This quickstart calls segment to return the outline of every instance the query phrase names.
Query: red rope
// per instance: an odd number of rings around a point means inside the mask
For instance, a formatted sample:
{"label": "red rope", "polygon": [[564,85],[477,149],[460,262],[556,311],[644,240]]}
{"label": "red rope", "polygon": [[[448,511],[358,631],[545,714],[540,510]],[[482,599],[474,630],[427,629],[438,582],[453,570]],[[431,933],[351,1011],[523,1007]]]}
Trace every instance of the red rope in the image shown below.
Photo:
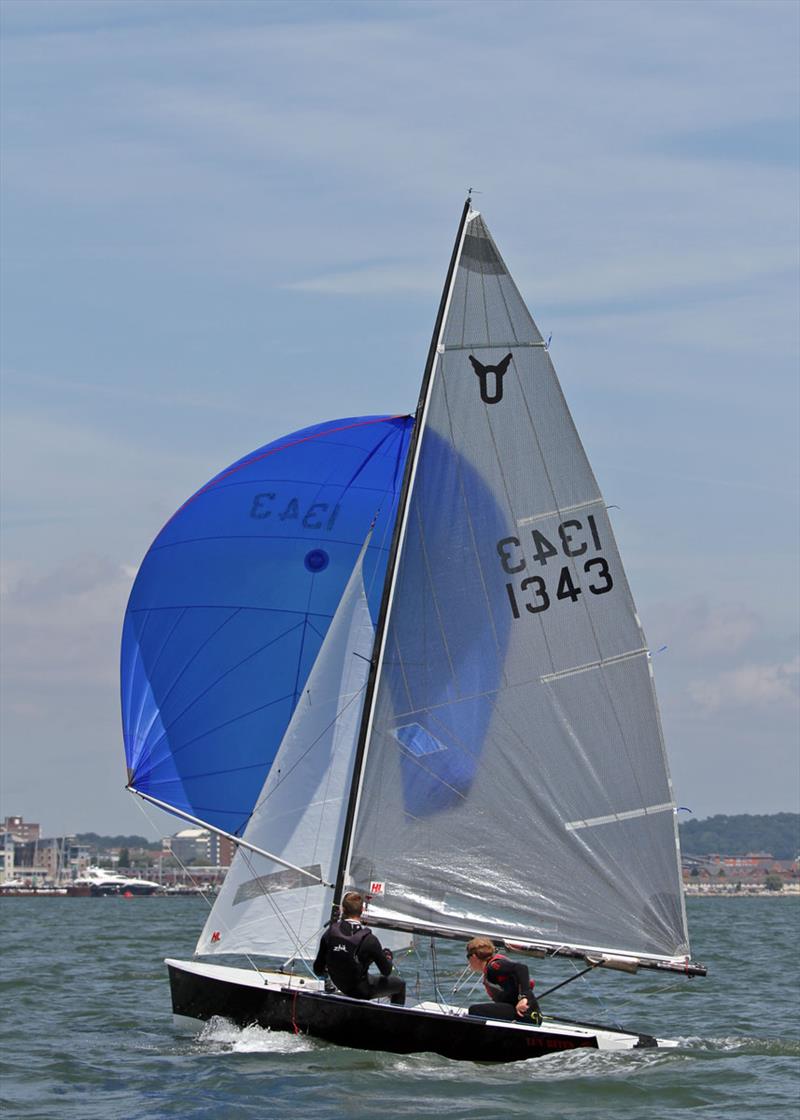
{"label": "red rope", "polygon": [[292,1019],[293,1033],[297,1036],[300,1032],[296,1019],[296,1003],[298,994],[295,990],[292,1000]]}

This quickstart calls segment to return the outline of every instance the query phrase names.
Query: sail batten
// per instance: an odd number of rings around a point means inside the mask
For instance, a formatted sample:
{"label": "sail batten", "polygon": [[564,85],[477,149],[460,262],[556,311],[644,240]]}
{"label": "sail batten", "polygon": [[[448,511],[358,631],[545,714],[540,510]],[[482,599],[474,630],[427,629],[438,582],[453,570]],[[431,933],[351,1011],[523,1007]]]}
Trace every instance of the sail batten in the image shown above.
{"label": "sail batten", "polygon": [[585,501],[576,503],[571,506],[563,506],[558,509],[553,509],[538,513],[531,516],[524,516],[517,519],[517,525],[520,529],[532,525],[539,521],[558,516],[563,516],[564,514],[590,508],[594,506],[599,506],[604,505],[603,497],[595,497]]}
{"label": "sail batten", "polygon": [[571,821],[564,824],[565,829],[572,831],[625,821],[639,817],[665,812],[675,813],[675,804],[671,801],[660,805],[653,805],[637,809],[625,811],[587,820]]}
{"label": "sail batten", "polygon": [[505,340],[497,340],[480,344],[457,344],[441,345],[441,352],[462,351],[467,350],[472,351],[477,350],[499,348],[506,346],[516,348],[540,348],[547,349],[547,343],[541,340],[523,342],[515,339]]}
{"label": "sail batten", "polygon": [[649,651],[645,646],[603,659],[567,668],[551,673],[542,675],[539,679],[544,684],[578,674],[613,665],[630,659],[647,655]]}

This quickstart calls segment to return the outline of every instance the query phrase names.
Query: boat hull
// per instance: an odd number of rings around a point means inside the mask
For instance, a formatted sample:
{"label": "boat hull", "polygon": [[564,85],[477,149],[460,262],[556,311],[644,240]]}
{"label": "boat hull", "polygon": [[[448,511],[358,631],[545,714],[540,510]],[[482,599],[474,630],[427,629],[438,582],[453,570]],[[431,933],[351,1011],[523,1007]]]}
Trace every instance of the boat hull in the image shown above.
{"label": "boat hull", "polygon": [[579,1048],[627,1049],[658,1045],[653,1038],[583,1025],[548,1022],[539,1027],[467,1016],[461,1009],[444,1010],[434,1004],[405,1007],[359,1000],[324,992],[316,982],[291,976],[189,962],[168,961],[174,1015],[206,1021],[218,1015],[242,1027],[255,1024],[267,1029],[308,1035],[332,1043],[358,1049],[402,1054],[430,1052],[455,1060],[513,1062]]}

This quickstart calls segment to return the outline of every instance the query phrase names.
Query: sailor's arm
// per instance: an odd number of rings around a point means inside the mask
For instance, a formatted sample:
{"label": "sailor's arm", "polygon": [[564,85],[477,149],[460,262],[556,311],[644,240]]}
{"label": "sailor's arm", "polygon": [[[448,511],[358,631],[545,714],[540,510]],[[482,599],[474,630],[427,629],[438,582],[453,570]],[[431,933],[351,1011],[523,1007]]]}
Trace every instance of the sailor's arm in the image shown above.
{"label": "sailor's arm", "polygon": [[379,941],[375,935],[370,934],[366,941],[364,948],[364,958],[369,962],[375,963],[382,976],[387,977],[391,974],[393,967],[393,957],[390,950],[383,949]]}
{"label": "sailor's arm", "polygon": [[528,998],[531,994],[531,990],[529,970],[527,966],[520,962],[513,962],[513,974],[517,982],[518,988],[516,1008],[523,1011],[527,1009],[528,1005]]}
{"label": "sailor's arm", "polygon": [[317,955],[312,967],[315,975],[320,976],[324,976],[327,970],[326,968],[327,946],[325,933],[321,938]]}

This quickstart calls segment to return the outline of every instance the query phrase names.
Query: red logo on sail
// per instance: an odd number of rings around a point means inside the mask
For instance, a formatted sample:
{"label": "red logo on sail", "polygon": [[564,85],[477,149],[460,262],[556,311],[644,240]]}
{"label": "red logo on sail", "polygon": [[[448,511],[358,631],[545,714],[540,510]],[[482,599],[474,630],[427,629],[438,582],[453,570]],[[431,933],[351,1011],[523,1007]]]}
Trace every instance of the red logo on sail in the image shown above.
{"label": "red logo on sail", "polygon": [[221,935],[219,931],[214,931],[211,936],[211,943],[219,942],[221,938]]}

